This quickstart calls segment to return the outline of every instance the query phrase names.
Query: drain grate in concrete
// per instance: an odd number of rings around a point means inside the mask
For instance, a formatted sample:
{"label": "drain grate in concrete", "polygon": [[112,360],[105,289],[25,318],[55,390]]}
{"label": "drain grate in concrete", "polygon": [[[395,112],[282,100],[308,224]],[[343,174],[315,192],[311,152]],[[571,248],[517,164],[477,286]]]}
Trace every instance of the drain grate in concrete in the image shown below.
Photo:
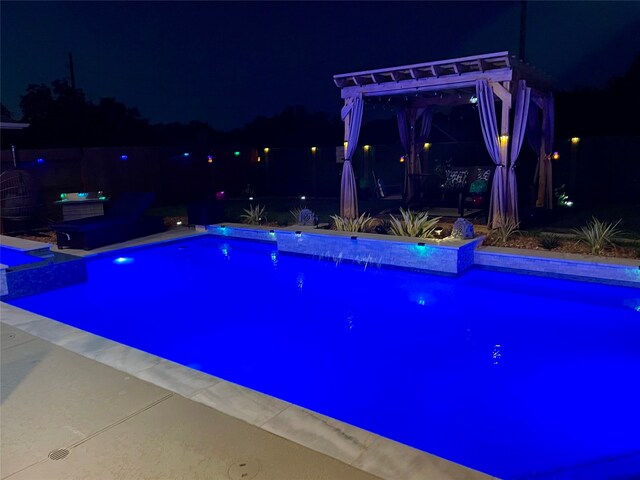
{"label": "drain grate in concrete", "polygon": [[65,449],[58,449],[51,451],[48,456],[50,459],[55,460],[60,460],[65,458],[70,454],[69,450]]}
{"label": "drain grate in concrete", "polygon": [[228,471],[228,475],[231,480],[250,480],[254,478],[260,472],[260,468],[258,462],[239,461],[230,466]]}

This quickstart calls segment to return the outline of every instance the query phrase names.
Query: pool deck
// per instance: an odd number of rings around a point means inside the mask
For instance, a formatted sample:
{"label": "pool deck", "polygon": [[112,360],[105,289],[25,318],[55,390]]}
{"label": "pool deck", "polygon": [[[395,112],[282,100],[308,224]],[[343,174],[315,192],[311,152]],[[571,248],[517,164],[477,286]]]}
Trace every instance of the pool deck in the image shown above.
{"label": "pool deck", "polygon": [[[8,325],[1,324],[1,385],[2,389],[0,478],[13,480],[64,479],[235,479],[242,480],[254,478],[277,480],[373,480],[377,477],[187,398],[85,357]],[[59,448],[69,452],[65,458],[54,460],[47,456]]]}

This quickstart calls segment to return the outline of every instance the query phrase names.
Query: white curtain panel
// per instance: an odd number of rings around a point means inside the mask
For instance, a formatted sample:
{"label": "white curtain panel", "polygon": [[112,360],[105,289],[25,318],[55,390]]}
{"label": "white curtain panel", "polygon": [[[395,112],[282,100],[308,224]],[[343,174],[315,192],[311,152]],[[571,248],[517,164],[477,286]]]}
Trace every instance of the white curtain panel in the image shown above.
{"label": "white curtain panel", "polygon": [[517,180],[515,167],[525,135],[529,112],[531,89],[526,86],[525,80],[520,80],[516,94],[516,99],[512,132],[510,159],[510,167],[507,173],[507,218],[513,219],[515,222],[519,222]]}
{"label": "white curtain panel", "polygon": [[495,228],[504,223],[506,215],[505,168],[506,158],[502,159],[500,153],[500,141],[498,133],[496,116],[495,111],[495,102],[492,89],[487,80],[482,79],[476,81],[476,95],[478,99],[478,109],[481,127],[485,144],[491,158],[496,166],[493,179],[490,203],[488,224],[490,228]]}
{"label": "white curtain panel", "polygon": [[344,106],[341,111],[341,116],[345,124],[345,133],[344,138],[347,143],[345,151],[345,160],[343,167],[341,182],[340,209],[340,216],[348,218],[354,218],[358,217],[358,211],[357,188],[351,161],[356,150],[362,120],[363,108],[363,101],[362,96],[346,98]]}

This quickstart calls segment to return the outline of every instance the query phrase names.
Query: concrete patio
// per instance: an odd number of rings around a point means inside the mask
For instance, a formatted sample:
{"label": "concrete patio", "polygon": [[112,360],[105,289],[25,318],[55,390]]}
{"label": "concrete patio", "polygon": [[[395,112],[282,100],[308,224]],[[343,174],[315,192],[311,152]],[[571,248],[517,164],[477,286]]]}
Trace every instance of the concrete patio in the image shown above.
{"label": "concrete patio", "polygon": [[250,479],[299,480],[326,479],[373,480],[377,477],[196,402],[33,336],[6,324],[1,325],[1,452],[0,475],[2,479],[201,479]]}

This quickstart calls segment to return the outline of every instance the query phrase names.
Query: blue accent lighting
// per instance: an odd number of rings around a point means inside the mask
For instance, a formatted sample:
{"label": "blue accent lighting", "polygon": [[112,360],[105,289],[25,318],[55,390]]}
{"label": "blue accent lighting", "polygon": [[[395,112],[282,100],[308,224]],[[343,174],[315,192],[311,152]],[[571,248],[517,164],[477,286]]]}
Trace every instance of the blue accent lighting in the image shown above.
{"label": "blue accent lighting", "polygon": [[45,163],[45,159],[40,157],[41,158],[37,158],[36,161],[39,164],[43,164]]}
{"label": "blue accent lighting", "polygon": [[123,162],[124,161],[128,160],[128,155],[123,154],[123,155],[120,156],[120,158]]}
{"label": "blue accent lighting", "polygon": [[119,265],[130,264],[134,262],[134,259],[131,257],[119,257],[115,259],[114,258],[113,263]]}

